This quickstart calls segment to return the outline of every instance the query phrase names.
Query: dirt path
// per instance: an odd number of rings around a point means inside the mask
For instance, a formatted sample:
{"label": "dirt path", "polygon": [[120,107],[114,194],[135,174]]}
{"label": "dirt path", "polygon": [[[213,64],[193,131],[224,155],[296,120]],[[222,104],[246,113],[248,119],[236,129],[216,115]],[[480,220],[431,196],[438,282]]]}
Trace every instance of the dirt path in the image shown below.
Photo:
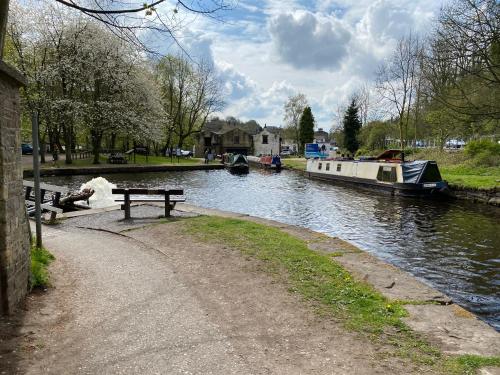
{"label": "dirt path", "polygon": [[376,354],[382,350],[364,338],[344,330],[338,322],[321,317],[298,296],[292,295],[272,277],[259,270],[259,264],[228,248],[198,243],[180,234],[181,221],[124,232],[127,236],[65,226],[58,229],[46,228],[45,246],[53,252],[57,259],[53,266],[54,288],[41,298],[33,297],[19,333],[22,343],[15,366],[20,374],[323,374],[364,374],[421,373],[421,369],[412,368],[398,359],[389,358]]}

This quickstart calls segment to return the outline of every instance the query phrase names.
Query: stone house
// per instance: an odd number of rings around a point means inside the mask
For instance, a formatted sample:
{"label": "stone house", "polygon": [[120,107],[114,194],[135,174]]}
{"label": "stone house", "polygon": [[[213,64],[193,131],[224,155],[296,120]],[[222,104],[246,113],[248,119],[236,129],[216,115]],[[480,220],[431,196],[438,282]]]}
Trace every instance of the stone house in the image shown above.
{"label": "stone house", "polygon": [[255,130],[249,129],[243,124],[236,124],[236,125],[224,123],[220,126],[212,126],[212,124],[206,124],[198,135],[195,150],[195,157],[203,157],[206,149],[210,149],[213,154],[217,155],[221,155],[225,153],[240,153],[245,155],[249,155],[253,153],[253,137]]}
{"label": "stone house", "polygon": [[255,156],[266,155],[273,155],[281,153],[281,129],[277,127],[268,126],[266,125],[261,131],[253,136],[253,142],[254,148],[253,153]]}

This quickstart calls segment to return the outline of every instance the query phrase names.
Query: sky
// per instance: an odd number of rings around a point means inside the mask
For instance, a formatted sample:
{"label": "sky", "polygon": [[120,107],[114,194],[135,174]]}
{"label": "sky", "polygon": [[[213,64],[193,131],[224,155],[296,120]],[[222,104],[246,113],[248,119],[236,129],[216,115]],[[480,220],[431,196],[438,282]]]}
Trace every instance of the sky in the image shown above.
{"label": "sky", "polygon": [[207,59],[213,62],[223,86],[226,106],[220,117],[233,116],[242,120],[254,119],[262,125],[283,126],[283,106],[289,96],[301,93],[306,95],[316,121],[316,127],[328,130],[336,123],[337,108],[347,102],[354,91],[364,84],[372,84],[378,66],[391,54],[398,39],[410,32],[424,35],[432,29],[432,24],[443,3],[438,0],[294,0],[238,0],[232,9],[218,14],[218,20],[200,16],[185,19],[177,35],[180,43],[194,59]]}

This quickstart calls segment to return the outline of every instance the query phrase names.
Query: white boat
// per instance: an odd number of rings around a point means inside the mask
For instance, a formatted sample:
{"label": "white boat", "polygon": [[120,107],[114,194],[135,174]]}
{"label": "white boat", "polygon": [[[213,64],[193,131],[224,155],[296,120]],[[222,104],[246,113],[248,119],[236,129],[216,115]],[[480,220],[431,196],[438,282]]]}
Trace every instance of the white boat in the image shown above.
{"label": "white boat", "polygon": [[427,160],[405,161],[397,156],[402,154],[400,150],[388,150],[377,157],[356,159],[340,157],[330,158],[311,158],[307,160],[306,174],[311,178],[329,181],[356,185],[361,187],[385,191],[394,195],[415,196],[428,196],[449,193],[447,182],[443,181],[436,162]]}

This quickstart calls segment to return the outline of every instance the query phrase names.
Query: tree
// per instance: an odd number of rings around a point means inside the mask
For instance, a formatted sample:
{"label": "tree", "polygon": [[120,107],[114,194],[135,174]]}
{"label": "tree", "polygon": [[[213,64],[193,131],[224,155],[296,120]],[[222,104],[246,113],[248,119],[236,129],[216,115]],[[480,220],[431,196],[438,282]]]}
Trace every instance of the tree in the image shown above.
{"label": "tree", "polygon": [[457,0],[444,7],[439,16],[436,29],[430,41],[430,47],[426,56],[426,70],[428,83],[432,86],[429,93],[433,98],[456,113],[473,116],[478,119],[495,120],[500,120],[500,6],[497,0]]}
{"label": "tree", "polygon": [[376,86],[377,90],[381,97],[383,103],[387,104],[390,113],[397,116],[401,149],[404,149],[409,118],[410,109],[414,101],[419,64],[419,57],[421,54],[421,47],[419,39],[411,34],[399,40],[395,50],[390,59],[380,66],[377,73]]}
{"label": "tree", "polygon": [[181,56],[165,56],[156,67],[156,77],[161,90],[162,101],[165,113],[164,128],[166,139],[166,143],[170,149],[173,144],[173,137],[176,136],[177,147],[181,148],[187,138],[198,132],[206,121],[209,115],[222,109],[224,105],[221,86],[214,72],[213,66],[203,61],[197,64],[193,64]]}
{"label": "tree", "polygon": [[293,141],[300,145],[300,120],[304,110],[308,105],[307,99],[304,94],[300,93],[294,96],[290,96],[287,101],[284,105],[284,115],[285,129],[290,129],[289,131],[292,135]]}
{"label": "tree", "polygon": [[310,107],[308,106],[304,108],[304,109],[299,122],[299,142],[300,152],[303,153],[304,149],[306,143],[311,143],[314,138],[314,125],[315,121]]}
{"label": "tree", "polygon": [[359,111],[355,99],[353,99],[350,104],[345,113],[343,125],[344,129],[344,146],[350,153],[355,154],[355,153],[359,147],[358,135],[361,128],[361,122],[359,118]]}
{"label": "tree", "polygon": [[368,122],[368,116],[369,118],[371,108],[370,107],[371,103],[370,102],[370,87],[366,84],[364,84],[358,88],[354,94],[353,97],[356,102],[359,112],[360,118],[362,125],[366,125]]}
{"label": "tree", "polygon": [[[153,49],[148,47],[142,38],[146,39],[153,33],[156,38],[148,38],[158,40],[160,36],[165,36],[176,44],[185,52],[178,41],[177,32],[182,29],[183,23],[189,15],[199,16],[199,15],[215,19],[219,17],[221,12],[232,9],[232,3],[226,0],[182,1],[155,0],[148,2],[134,0],[119,3],[111,1],[96,2],[89,0],[74,1],[70,0],[55,0],[67,9],[72,9],[84,14],[90,19],[97,20],[124,41],[151,53],[156,53]],[[0,5],[0,61],[3,57],[3,50],[9,5],[9,0],[1,0]],[[145,31],[151,31],[150,35],[146,35]],[[164,2],[165,7],[161,6]]]}

